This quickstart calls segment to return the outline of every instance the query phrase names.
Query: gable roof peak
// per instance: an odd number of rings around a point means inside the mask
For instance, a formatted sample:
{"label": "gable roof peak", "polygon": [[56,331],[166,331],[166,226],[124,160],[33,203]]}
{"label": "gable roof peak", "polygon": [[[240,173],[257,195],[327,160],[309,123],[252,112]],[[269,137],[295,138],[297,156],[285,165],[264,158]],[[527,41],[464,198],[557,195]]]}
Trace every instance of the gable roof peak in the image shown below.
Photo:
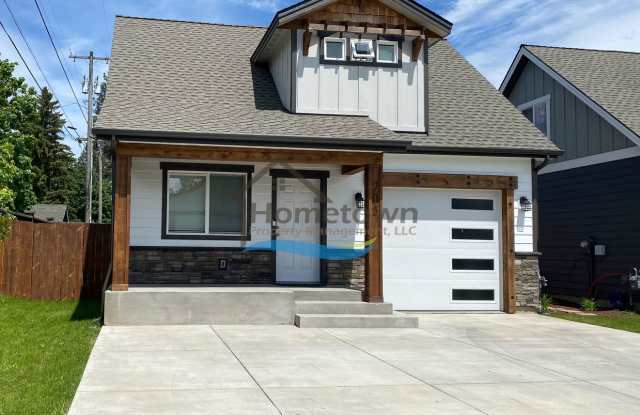
{"label": "gable roof peak", "polygon": [[[274,33],[277,29],[300,20],[314,12],[320,11],[338,2],[344,2],[343,7],[350,8],[356,7],[360,10],[356,13],[340,11],[340,15],[353,15],[377,18],[388,18],[388,16],[379,16],[375,13],[360,13],[368,3],[376,3],[385,6],[419,26],[443,39],[450,34],[453,24],[446,19],[414,0],[356,0],[341,0],[303,0],[276,12],[267,30],[251,57],[252,62],[260,61],[263,57],[262,53],[267,48]],[[379,23],[388,24],[388,19]],[[374,25],[367,20],[367,24]],[[343,21],[346,19],[338,19]]]}

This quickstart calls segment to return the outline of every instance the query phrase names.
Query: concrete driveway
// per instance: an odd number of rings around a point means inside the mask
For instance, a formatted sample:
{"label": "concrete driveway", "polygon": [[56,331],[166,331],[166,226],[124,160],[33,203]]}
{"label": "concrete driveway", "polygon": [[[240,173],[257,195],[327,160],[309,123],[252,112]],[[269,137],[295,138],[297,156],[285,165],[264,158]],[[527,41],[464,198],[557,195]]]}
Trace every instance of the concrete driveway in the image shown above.
{"label": "concrete driveway", "polygon": [[301,329],[291,326],[190,326],[104,327],[98,338],[72,406],[70,414],[367,414],[592,414],[640,414],[640,335],[529,314],[431,314],[421,316],[421,329]]}

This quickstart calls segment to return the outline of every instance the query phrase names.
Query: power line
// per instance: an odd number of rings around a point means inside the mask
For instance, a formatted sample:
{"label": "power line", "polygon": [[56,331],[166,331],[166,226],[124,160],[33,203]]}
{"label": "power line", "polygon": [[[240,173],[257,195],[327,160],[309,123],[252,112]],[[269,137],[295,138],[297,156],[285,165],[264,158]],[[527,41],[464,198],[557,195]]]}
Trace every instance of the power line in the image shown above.
{"label": "power line", "polygon": [[78,106],[85,121],[88,121],[84,113],[70,80],[66,70],[63,64],[54,41],[50,32],[43,14],[39,4],[37,0],[34,0],[36,6],[41,19],[58,60],[66,79]]}
{"label": "power line", "polygon": [[16,51],[21,61],[22,61],[33,80],[40,90],[42,90],[42,88],[28,65],[25,60],[17,46],[5,27],[1,20],[0,25]]}
{"label": "power line", "polygon": [[3,0],[6,7],[9,12],[12,19],[17,29],[20,36],[25,44],[41,74],[47,84],[50,88],[50,85],[40,65],[38,60],[35,55],[21,28],[12,10],[7,1],[8,0]]}
{"label": "power line", "polygon": [[[55,91],[48,80],[41,66],[37,57],[33,51],[28,40],[24,34],[19,23],[16,18],[12,10],[7,1],[8,0],[3,0],[5,5],[8,10],[17,29],[31,56],[42,76],[49,89],[52,93],[56,100],[60,103],[60,101]],[[68,124],[75,129],[72,122],[70,118],[61,105],[60,108]],[[25,65],[26,67],[26,62],[22,59]],[[76,133],[77,137],[79,138],[77,131]],[[40,90],[43,89],[38,85]],[[15,44],[13,46],[17,48]]]}
{"label": "power line", "polygon": [[[42,93],[42,88],[27,63],[22,54],[15,43],[13,39],[10,35],[1,20],[0,25],[16,51],[20,59],[26,68],[35,83],[40,91]],[[79,136],[76,131],[77,138],[79,141]],[[68,128],[65,126],[64,128],[69,132]],[[66,117],[66,113],[62,110],[65,115]]]}

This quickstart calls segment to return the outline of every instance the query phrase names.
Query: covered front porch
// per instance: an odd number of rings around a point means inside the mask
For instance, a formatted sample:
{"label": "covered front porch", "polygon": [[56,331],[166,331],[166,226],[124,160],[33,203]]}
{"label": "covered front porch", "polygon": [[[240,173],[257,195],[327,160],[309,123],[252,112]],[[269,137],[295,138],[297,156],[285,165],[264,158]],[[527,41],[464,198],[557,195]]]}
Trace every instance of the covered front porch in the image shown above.
{"label": "covered front porch", "polygon": [[[274,285],[273,292],[284,286],[299,286],[310,280],[309,286],[353,289],[366,302],[383,302],[382,283],[382,153],[370,151],[319,150],[218,146],[210,145],[143,143],[132,140],[119,140],[116,147],[115,164],[114,235],[112,292],[127,291],[134,287],[179,285],[188,287],[217,286],[242,287]],[[286,200],[278,190],[301,183],[308,186],[307,182],[317,183],[317,195],[307,192],[318,204],[318,232],[304,243],[318,246],[323,252],[332,245],[331,228],[337,226],[330,220],[333,209],[331,199],[357,204],[364,216],[360,227],[362,246],[366,240],[366,254],[360,257],[346,258],[318,255],[307,268],[317,269],[318,280],[309,279],[283,278],[282,269],[275,265],[287,259],[281,254],[277,257],[273,247],[284,238],[279,236],[283,227],[277,216],[277,209],[262,209],[267,219],[262,226],[256,223],[255,214],[265,200],[272,207],[299,202]],[[167,181],[173,180],[172,171],[192,175],[197,170],[215,170],[221,174],[246,174],[245,185],[249,189],[242,202],[248,211],[241,225],[244,233],[237,235],[175,235],[169,206],[174,202],[167,195]],[[327,180],[331,172],[331,178],[340,177],[344,181],[327,192]],[[146,192],[142,185],[162,181],[162,197],[158,189]],[[209,192],[214,193],[213,180],[207,177],[206,208],[210,209]],[[214,218],[208,213],[204,220],[208,229],[213,227]],[[303,185],[287,190],[293,195],[306,191]],[[161,209],[162,204],[162,222],[153,218]],[[144,211],[142,201],[149,207],[150,211]]]}

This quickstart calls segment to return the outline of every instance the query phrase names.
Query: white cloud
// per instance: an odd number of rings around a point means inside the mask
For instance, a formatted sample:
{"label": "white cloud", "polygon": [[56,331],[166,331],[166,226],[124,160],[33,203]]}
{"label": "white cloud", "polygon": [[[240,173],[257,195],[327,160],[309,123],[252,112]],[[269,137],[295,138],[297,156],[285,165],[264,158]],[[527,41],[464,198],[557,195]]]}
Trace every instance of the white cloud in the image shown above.
{"label": "white cloud", "polygon": [[458,0],[445,16],[454,23],[454,29],[450,39],[477,68],[496,86],[501,82],[520,44],[524,43],[557,46],[617,50],[640,51],[640,0],[607,0],[595,2],[587,2],[583,0],[513,0],[509,1],[491,0]]}
{"label": "white cloud", "polygon": [[245,5],[254,9],[266,11],[278,11],[278,0],[232,0],[235,4]]}

